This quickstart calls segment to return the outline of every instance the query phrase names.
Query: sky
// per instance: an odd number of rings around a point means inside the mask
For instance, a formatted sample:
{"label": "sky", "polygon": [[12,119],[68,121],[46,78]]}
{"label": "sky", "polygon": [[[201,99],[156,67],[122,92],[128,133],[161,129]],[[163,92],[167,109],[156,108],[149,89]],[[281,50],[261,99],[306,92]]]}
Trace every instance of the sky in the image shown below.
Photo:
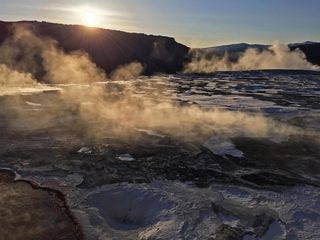
{"label": "sky", "polygon": [[178,41],[191,47],[205,47],[242,42],[270,44],[276,40],[286,43],[309,41],[320,41],[320,0],[93,0],[89,1],[79,0],[0,0],[0,20],[8,21],[31,20],[46,21],[69,24],[85,24],[84,20],[87,10],[97,20],[94,24],[98,27],[121,30],[131,32],[141,32],[149,34],[171,36]]}

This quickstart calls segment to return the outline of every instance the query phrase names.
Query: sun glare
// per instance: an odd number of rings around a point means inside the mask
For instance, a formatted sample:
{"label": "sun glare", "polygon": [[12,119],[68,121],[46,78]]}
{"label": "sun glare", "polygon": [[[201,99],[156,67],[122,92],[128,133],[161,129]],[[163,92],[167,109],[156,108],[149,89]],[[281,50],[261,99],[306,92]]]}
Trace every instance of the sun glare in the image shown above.
{"label": "sun glare", "polygon": [[91,27],[96,27],[98,24],[98,18],[97,14],[94,10],[87,8],[83,10],[82,15],[82,20],[84,25]]}

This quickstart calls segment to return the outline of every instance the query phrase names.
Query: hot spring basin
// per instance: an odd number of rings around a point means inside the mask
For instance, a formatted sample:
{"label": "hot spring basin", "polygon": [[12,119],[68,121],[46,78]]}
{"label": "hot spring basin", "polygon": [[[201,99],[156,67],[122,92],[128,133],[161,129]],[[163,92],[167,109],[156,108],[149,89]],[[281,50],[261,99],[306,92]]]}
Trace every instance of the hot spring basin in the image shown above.
{"label": "hot spring basin", "polygon": [[174,204],[163,195],[141,188],[119,188],[101,192],[91,195],[88,199],[88,204],[98,210],[98,214],[105,220],[110,227],[116,230],[132,230],[151,226],[164,219],[166,214],[173,205]]}

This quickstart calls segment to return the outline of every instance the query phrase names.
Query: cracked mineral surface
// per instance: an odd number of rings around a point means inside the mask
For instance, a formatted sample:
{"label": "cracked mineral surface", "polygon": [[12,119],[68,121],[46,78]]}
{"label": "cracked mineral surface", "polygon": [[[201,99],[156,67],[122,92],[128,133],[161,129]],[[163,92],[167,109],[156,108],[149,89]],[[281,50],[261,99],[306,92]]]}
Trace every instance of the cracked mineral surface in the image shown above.
{"label": "cracked mineral surface", "polygon": [[[304,239],[313,240],[320,239],[320,144],[319,139],[320,117],[320,73],[303,71],[253,71],[249,72],[223,72],[207,75],[165,75],[150,77],[142,77],[133,80],[101,83],[109,92],[113,88],[112,102],[121,97],[123,85],[135,86],[130,93],[132,98],[175,102],[174,106],[196,107],[204,112],[216,109],[225,114],[213,123],[207,118],[202,121],[201,114],[191,117],[193,112],[187,112],[193,127],[186,125],[188,119],[181,118],[183,126],[171,122],[172,111],[168,111],[168,131],[164,121],[159,125],[126,124],[126,137],[109,130],[113,127],[121,128],[121,116],[115,121],[109,116],[103,119],[89,118],[89,123],[99,135],[98,139],[87,131],[93,130],[82,123],[79,106],[66,106],[60,96],[65,89],[74,88],[78,91],[87,91],[91,87],[63,86],[49,86],[46,90],[34,92],[30,90],[0,97],[0,202],[0,239],[177,239]],[[272,120],[272,124],[262,135],[255,117],[249,124],[244,116],[255,115]],[[86,98],[82,105],[98,111]],[[290,126],[282,132],[276,132],[278,125]],[[126,118],[134,118],[136,113],[128,112]],[[231,122],[227,117],[239,113],[246,115],[236,115]],[[149,89],[161,89],[161,99],[158,92]],[[174,130],[180,134],[169,134]]]}

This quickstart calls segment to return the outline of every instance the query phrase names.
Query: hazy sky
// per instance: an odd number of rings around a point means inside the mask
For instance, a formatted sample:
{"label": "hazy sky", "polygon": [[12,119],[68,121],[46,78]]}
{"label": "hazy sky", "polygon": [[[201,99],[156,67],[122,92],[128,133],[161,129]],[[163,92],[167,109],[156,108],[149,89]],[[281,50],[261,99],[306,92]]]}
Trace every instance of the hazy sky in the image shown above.
{"label": "hazy sky", "polygon": [[94,0],[90,1],[74,0],[0,0],[0,20],[32,20],[49,21],[62,23],[83,24],[84,9],[89,7],[97,18],[99,27],[135,32],[142,32],[151,34],[173,36],[178,41],[193,47],[203,47],[224,44],[244,42],[255,43],[270,43],[277,39],[283,42],[296,42],[309,40],[320,41],[320,0]]}

